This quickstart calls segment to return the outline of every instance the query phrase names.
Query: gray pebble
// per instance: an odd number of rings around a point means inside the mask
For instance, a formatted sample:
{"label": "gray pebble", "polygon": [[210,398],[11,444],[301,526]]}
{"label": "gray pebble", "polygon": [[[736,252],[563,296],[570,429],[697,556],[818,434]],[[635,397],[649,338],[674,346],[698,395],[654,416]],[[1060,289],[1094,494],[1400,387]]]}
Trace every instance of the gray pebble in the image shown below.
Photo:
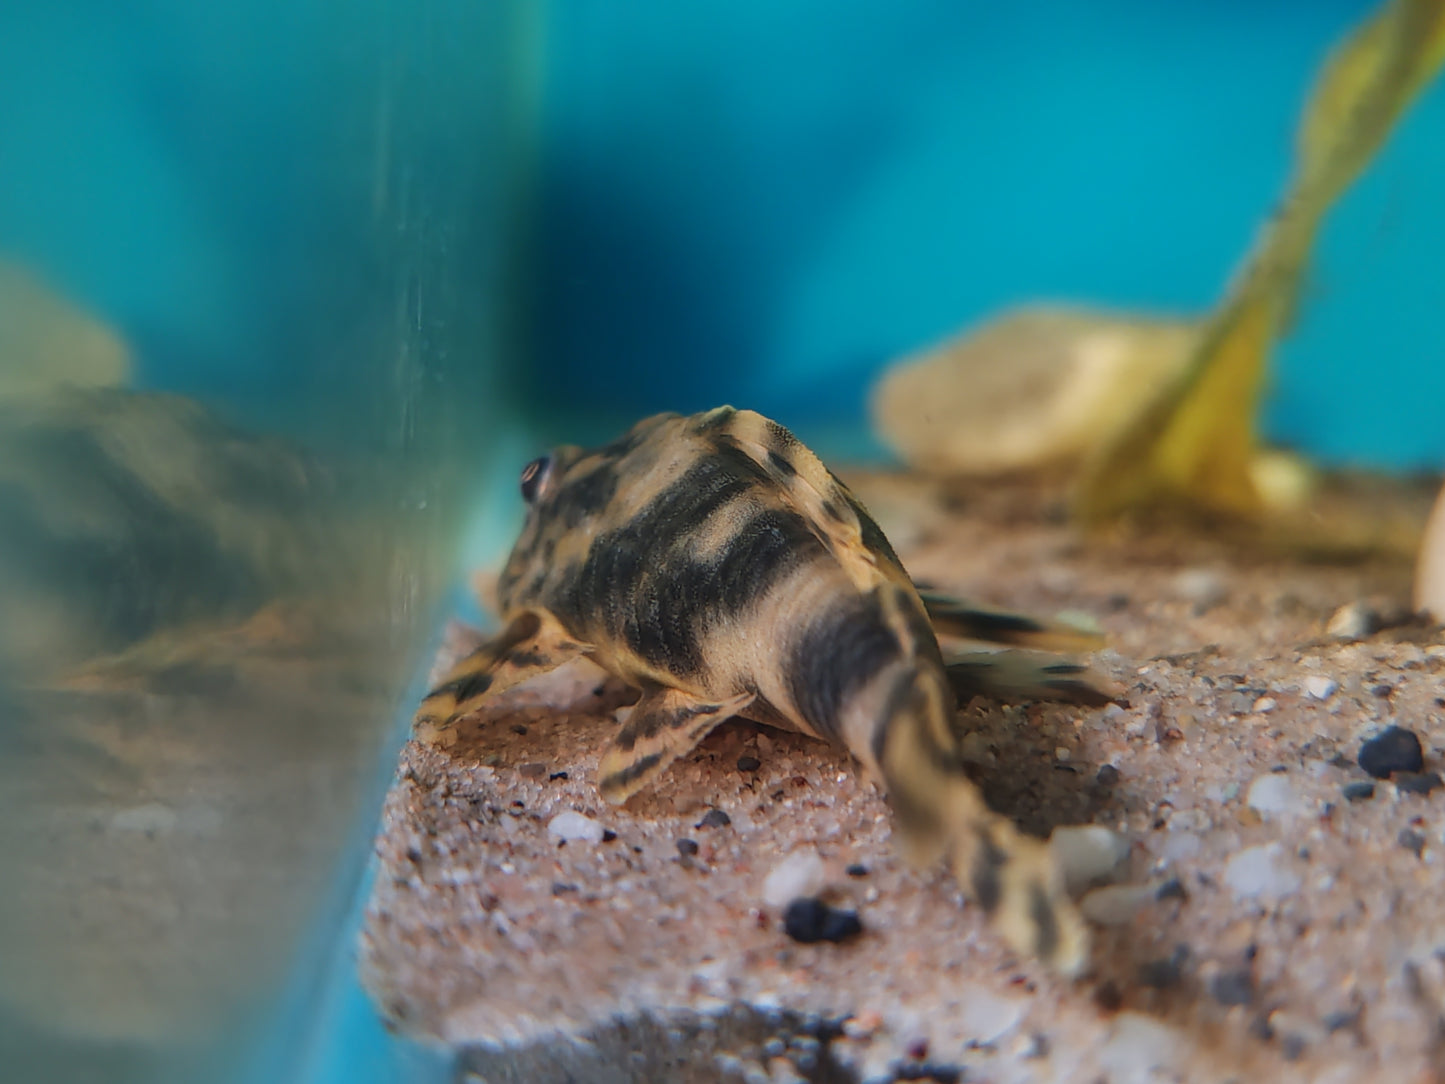
{"label": "gray pebble", "polygon": [[1387,778],[1395,772],[1420,772],[1423,768],[1423,753],[1418,736],[1412,730],[1390,725],[1374,737],[1363,742],[1358,757],[1359,766],[1368,774],[1376,778]]}
{"label": "gray pebble", "polygon": [[695,826],[700,829],[705,828],[728,827],[731,823],[731,819],[727,813],[720,809],[714,808],[709,810]]}
{"label": "gray pebble", "polygon": [[1375,791],[1375,783],[1357,780],[1344,785],[1342,792],[1345,798],[1352,802],[1367,800],[1374,797]]}
{"label": "gray pebble", "polygon": [[1422,857],[1426,842],[1426,837],[1419,832],[1409,828],[1405,828],[1400,831],[1397,837],[1397,841],[1401,847],[1412,852],[1418,857]]}
{"label": "gray pebble", "polygon": [[1253,976],[1247,968],[1221,972],[1212,979],[1209,985],[1210,992],[1216,1001],[1225,1006],[1246,1006],[1253,1002],[1255,994]]}
{"label": "gray pebble", "polygon": [[1393,781],[1400,792],[1426,795],[1442,786],[1441,776],[1435,772],[1400,772],[1395,774]]}

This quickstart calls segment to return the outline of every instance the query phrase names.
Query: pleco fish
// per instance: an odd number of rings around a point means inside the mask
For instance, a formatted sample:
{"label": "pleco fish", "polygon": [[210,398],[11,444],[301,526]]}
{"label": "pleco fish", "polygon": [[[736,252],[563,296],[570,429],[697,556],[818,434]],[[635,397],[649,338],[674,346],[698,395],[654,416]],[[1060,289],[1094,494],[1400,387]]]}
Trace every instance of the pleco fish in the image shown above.
{"label": "pleco fish", "polygon": [[[1036,649],[1080,650],[1099,646],[1097,637],[1069,626],[981,608],[915,587],[880,529],[845,485],[784,427],[753,412],[724,407],[690,417],[668,414],[645,418],[620,439],[595,451],[565,446],[528,464],[520,479],[528,520],[497,584],[504,629],[456,665],[423,701],[416,723],[440,730],[483,705],[485,699],[582,654],[638,690],[641,698],[600,759],[598,786],[607,800],[619,804],[644,787],[724,720],[738,716],[844,745],[887,790],[908,858],[920,864],[944,858],[1010,944],[1072,975],[1087,964],[1087,933],[1043,842],[1021,834],[1009,820],[991,811],[964,771],[954,707],[959,693],[1062,698],[1100,704],[1111,697],[1106,681],[1078,663]],[[937,634],[1010,647],[944,656]]]}

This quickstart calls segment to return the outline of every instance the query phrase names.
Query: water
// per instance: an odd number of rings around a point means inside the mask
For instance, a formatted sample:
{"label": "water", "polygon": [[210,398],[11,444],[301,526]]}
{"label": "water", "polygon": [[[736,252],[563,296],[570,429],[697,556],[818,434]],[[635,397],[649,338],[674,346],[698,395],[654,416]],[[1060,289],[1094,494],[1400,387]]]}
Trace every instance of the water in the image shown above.
{"label": "water", "polygon": [[[515,471],[550,440],[604,440],[645,412],[733,403],[774,414],[824,450],[875,449],[861,425],[867,385],[887,362],[1010,305],[1039,298],[1192,313],[1211,305],[1284,182],[1298,108],[1326,46],[1372,7],[1363,0],[1255,5],[1046,2],[1026,8],[908,3],[548,4],[526,0],[375,0],[351,7],[279,0],[62,0],[0,12],[0,749],[0,1080],[384,1081],[444,1077],[448,1059],[388,1037],[354,978],[351,953],[378,803],[444,613],[469,613],[461,572],[505,548],[516,516]],[[1445,243],[1442,87],[1435,87],[1329,222],[1300,329],[1281,351],[1269,413],[1270,433],[1329,458],[1400,466],[1445,462],[1436,254]]]}

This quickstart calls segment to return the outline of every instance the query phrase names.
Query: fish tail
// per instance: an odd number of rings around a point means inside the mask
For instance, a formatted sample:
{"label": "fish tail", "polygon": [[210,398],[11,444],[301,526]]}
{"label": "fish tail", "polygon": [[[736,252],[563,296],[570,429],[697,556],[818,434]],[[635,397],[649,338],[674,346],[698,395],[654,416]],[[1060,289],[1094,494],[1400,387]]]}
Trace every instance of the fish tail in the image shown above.
{"label": "fish tail", "polygon": [[953,725],[952,696],[943,672],[925,660],[901,668],[874,740],[874,755],[897,817],[907,856],[923,863],[946,855],[958,880],[1015,950],[1037,957],[1064,975],[1078,975],[1087,965],[1089,945],[1086,924],[1065,891],[1063,879],[1045,842],[1023,835],[1010,821],[989,809],[976,785],[965,774]]}

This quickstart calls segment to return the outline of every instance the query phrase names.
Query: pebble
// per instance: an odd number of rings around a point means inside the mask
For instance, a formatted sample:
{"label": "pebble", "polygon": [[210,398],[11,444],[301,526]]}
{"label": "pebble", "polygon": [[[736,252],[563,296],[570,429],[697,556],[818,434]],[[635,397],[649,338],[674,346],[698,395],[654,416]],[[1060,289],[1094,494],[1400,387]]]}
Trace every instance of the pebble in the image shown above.
{"label": "pebble", "polygon": [[1310,811],[1310,804],[1299,793],[1287,775],[1271,773],[1256,778],[1249,787],[1246,796],[1246,805],[1263,816],[1289,816],[1302,815]]}
{"label": "pebble", "polygon": [[881,1028],[883,1021],[882,1015],[875,1011],[866,1011],[845,1019],[842,1025],[843,1034],[850,1039],[857,1041],[864,1041],[870,1039]]}
{"label": "pebble", "polygon": [[547,828],[548,833],[564,841],[582,841],[595,844],[603,841],[606,830],[600,822],[574,811],[565,811],[550,819]]}
{"label": "pebble", "polygon": [[1159,886],[1155,897],[1161,901],[1172,899],[1186,900],[1189,896],[1182,881],[1178,878],[1171,878]]}
{"label": "pebble", "polygon": [[1419,738],[1410,730],[1390,725],[1378,735],[1362,743],[1358,759],[1359,766],[1368,774],[1377,778],[1388,778],[1393,772],[1420,772],[1423,767],[1423,755]]}
{"label": "pebble", "polygon": [[737,759],[736,766],[739,771],[746,772],[752,772],[756,771],[760,768],[761,764],[760,760],[756,757],[751,755],[743,755]]}
{"label": "pebble", "polygon": [[681,838],[676,841],[676,847],[680,855],[684,857],[691,857],[697,855],[699,851],[699,846],[696,841],[689,838]]}
{"label": "pebble", "polygon": [[1111,764],[1105,764],[1099,768],[1096,777],[1096,783],[1103,788],[1113,787],[1120,779],[1120,773],[1117,767]]}
{"label": "pebble", "polygon": [[1255,713],[1265,714],[1271,712],[1278,706],[1278,702],[1274,697],[1266,696],[1261,696],[1252,703],[1251,710]]}
{"label": "pebble", "polygon": [[1173,590],[1177,597],[1192,602],[1201,609],[1207,609],[1217,605],[1227,599],[1228,591],[1224,578],[1214,571],[1202,568],[1185,570],[1177,574],[1173,580]]}
{"label": "pebble", "polygon": [[1315,674],[1307,676],[1302,683],[1302,689],[1310,698],[1322,701],[1327,700],[1339,689],[1339,682],[1327,676]]}
{"label": "pebble", "polygon": [[1370,636],[1380,628],[1380,619],[1373,609],[1361,602],[1356,601],[1342,606],[1331,616],[1326,628],[1327,634],[1337,639],[1346,640],[1357,640]]}
{"label": "pebble", "polygon": [[1412,829],[1406,828],[1400,831],[1397,837],[1398,844],[1403,848],[1414,853],[1418,857],[1422,857],[1427,842],[1424,835]]}
{"label": "pebble", "polygon": [[1050,838],[1050,850],[1070,893],[1077,893],[1111,877],[1126,860],[1130,851],[1129,841],[1108,828],[1095,825],[1061,827],[1054,830]]}
{"label": "pebble", "polygon": [[1301,880],[1297,874],[1283,865],[1282,848],[1277,842],[1245,848],[1233,855],[1226,865],[1224,879],[1238,898],[1272,897],[1277,898],[1291,895],[1300,889]]}
{"label": "pebble", "polygon": [[1406,793],[1428,794],[1442,786],[1442,778],[1437,772],[1400,772],[1394,776],[1393,781],[1398,791]]}
{"label": "pebble", "polygon": [[1151,885],[1132,884],[1107,886],[1094,889],[1082,897],[1079,906],[1084,916],[1092,922],[1105,927],[1123,926],[1132,922],[1140,908],[1154,898],[1157,889]]}
{"label": "pebble", "polygon": [[824,941],[838,943],[862,933],[862,925],[856,912],[833,908],[815,897],[802,897],[789,902],[784,913],[784,930],[790,938],[801,943],[813,943]]}
{"label": "pebble", "polygon": [[1109,1036],[1099,1053],[1099,1061],[1110,1081],[1124,1082],[1145,1081],[1179,1076],[1175,1071],[1187,1061],[1194,1046],[1185,1033],[1143,1013],[1124,1011],[1116,1016]]}
{"label": "pebble", "polygon": [[1145,986],[1157,989],[1166,989],[1178,985],[1182,978],[1184,965],[1189,957],[1188,949],[1181,944],[1170,957],[1154,959],[1146,962],[1139,967],[1139,982]]}
{"label": "pebble", "polygon": [[762,886],[764,902],[773,908],[782,908],[797,898],[816,896],[826,884],[826,872],[823,862],[816,852],[808,849],[799,849],[786,856],[769,872]]}
{"label": "pebble", "polygon": [[1245,1006],[1254,1002],[1255,992],[1253,974],[1247,969],[1236,969],[1222,972],[1214,976],[1209,984],[1210,993],[1216,1001],[1225,1006]]}
{"label": "pebble", "polygon": [[950,1011],[957,1026],[977,1042],[990,1044],[995,1043],[1014,1029],[1024,1017],[1029,1001],[1024,998],[1001,996],[993,990],[980,987],[966,986],[958,992],[957,1006]]}
{"label": "pebble", "polygon": [[1342,789],[1343,797],[1352,802],[1362,801],[1373,798],[1375,793],[1375,783],[1359,780],[1346,783]]}
{"label": "pebble", "polygon": [[720,809],[714,808],[709,810],[695,826],[697,829],[726,827],[731,824],[731,818],[726,812]]}
{"label": "pebble", "polygon": [[1322,1040],[1323,1036],[1320,1028],[1312,1022],[1287,1011],[1277,1009],[1269,1014],[1268,1023],[1270,1029],[1279,1040],[1282,1052],[1288,1061],[1296,1061],[1305,1053],[1309,1046]]}

